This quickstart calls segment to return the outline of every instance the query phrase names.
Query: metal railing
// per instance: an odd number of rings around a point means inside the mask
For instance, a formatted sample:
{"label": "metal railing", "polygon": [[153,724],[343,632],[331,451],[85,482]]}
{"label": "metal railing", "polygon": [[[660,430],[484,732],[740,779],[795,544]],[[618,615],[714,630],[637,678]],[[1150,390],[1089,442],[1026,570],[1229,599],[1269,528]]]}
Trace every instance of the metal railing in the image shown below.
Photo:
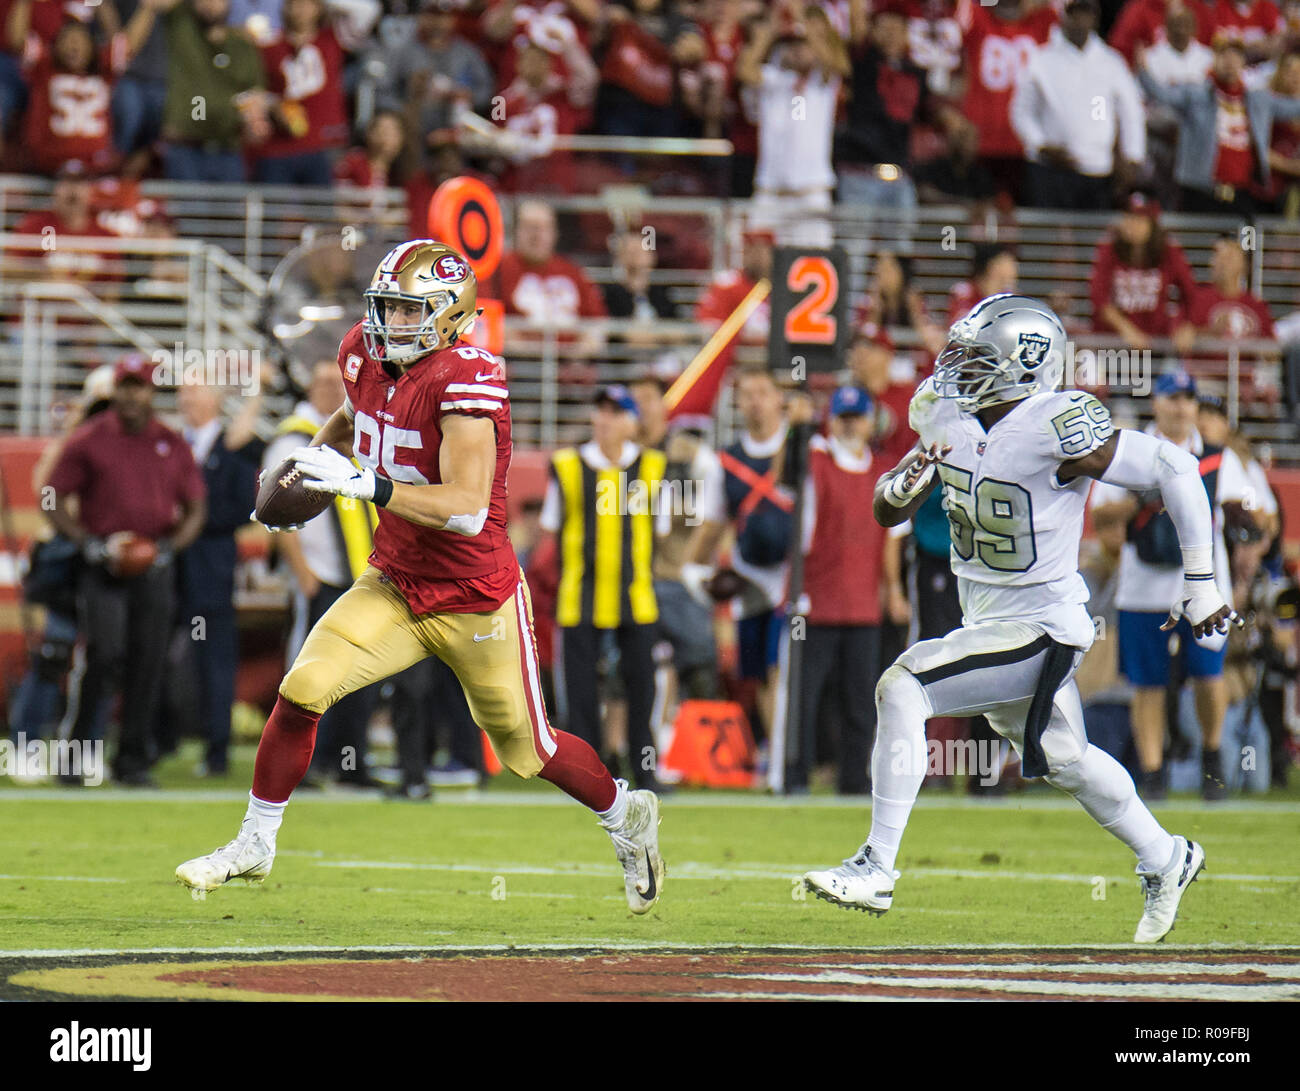
{"label": "metal railing", "polygon": [[[187,237],[182,240],[128,239],[59,240],[60,247],[108,255],[113,268],[61,281],[49,276],[39,236],[0,235],[0,317],[7,334],[0,342],[0,429],[34,432],[47,428],[50,405],[75,393],[90,366],[110,361],[131,347],[147,352],[180,344],[201,349],[269,349],[262,330],[269,273],[312,223],[338,231],[340,210],[356,199],[374,202],[371,230],[405,231],[404,195],[397,191],[352,194],[296,188],[208,186],[145,183],[145,192],[164,198]],[[717,271],[737,267],[747,203],[688,198],[657,198],[636,187],[619,187],[598,195],[548,198],[562,218],[562,250],[579,262],[598,285],[616,279],[607,239],[620,228],[647,226],[665,265],[685,242],[704,258],[689,267],[656,268],[651,280],[668,288],[680,318],[637,328],[635,323],[583,323],[589,344],[578,344],[571,333],[510,319],[505,350],[513,382],[517,438],[522,445],[551,446],[583,435],[590,382],[626,377],[668,352],[684,367],[710,332],[690,320],[696,299]],[[841,207],[833,215],[836,237],[850,254],[850,306],[868,289],[873,255],[886,246],[913,258],[916,280],[938,325],[944,325],[949,290],[968,275],[974,242],[995,237],[1015,243],[1020,257],[1020,291],[1041,296],[1063,294],[1079,308],[1066,322],[1087,316],[1087,282],[1097,244],[1113,218],[1102,214],[1051,215],[1024,210],[1012,221],[972,217],[962,208],[922,207],[906,218]],[[1279,377],[1278,346],[1270,342],[1202,343],[1190,365],[1227,403],[1249,436],[1271,444],[1277,458],[1300,462],[1293,429],[1276,397]],[[1252,284],[1283,314],[1287,294],[1300,289],[1300,231],[1283,221],[1261,221],[1252,240]],[[1183,246],[1198,278],[1204,281],[1215,238],[1238,225],[1230,219],[1170,216],[1165,225]],[[0,224],[10,225],[27,209],[46,206],[47,181],[0,175]],[[1079,333],[1078,348],[1122,350],[1118,339]],[[1158,372],[1176,359],[1169,342],[1156,342],[1149,365]],[[519,202],[506,198],[502,209],[509,232]],[[901,350],[909,346],[907,331],[893,331]],[[746,348],[741,356],[761,357],[762,349]]]}
{"label": "metal railing", "polygon": [[266,340],[259,326],[265,282],[218,247],[198,241],[61,236],[53,243],[64,261],[90,258],[83,275],[52,271],[48,266],[50,240],[40,236],[0,233],[0,322],[6,333],[0,340],[0,430],[30,435],[50,430],[54,406],[78,398],[87,374],[96,366],[113,362],[129,351],[170,358],[196,350],[201,353],[265,353]]}

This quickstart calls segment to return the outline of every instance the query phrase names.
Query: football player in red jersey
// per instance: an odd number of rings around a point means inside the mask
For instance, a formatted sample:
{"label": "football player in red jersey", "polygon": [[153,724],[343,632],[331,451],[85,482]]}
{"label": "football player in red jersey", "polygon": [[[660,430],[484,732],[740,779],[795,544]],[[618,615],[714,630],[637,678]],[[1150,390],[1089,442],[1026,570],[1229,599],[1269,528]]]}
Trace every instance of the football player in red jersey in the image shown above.
{"label": "football player in red jersey", "polygon": [[235,877],[257,883],[270,872],[285,802],[308,768],[320,714],[345,695],[435,654],[452,668],[464,688],[470,708],[503,764],[522,777],[541,776],[596,812],[623,866],[628,907],[638,915],[651,909],[663,884],[663,865],[658,848],[659,803],[655,794],[614,781],[590,745],[548,724],[541,693],[529,595],[506,531],[506,475],[511,456],[511,418],[504,366],[494,355],[459,342],[478,314],[476,276],[460,253],[430,239],[396,246],[380,263],[366,296],[366,318],[345,336],[337,357],[347,388],[344,402],[307,446],[293,453],[309,487],[375,504],[379,513],[370,565],[314,627],[284,680],[258,750],[249,807],[237,837],[221,849],[180,865],[176,878],[199,896]]}

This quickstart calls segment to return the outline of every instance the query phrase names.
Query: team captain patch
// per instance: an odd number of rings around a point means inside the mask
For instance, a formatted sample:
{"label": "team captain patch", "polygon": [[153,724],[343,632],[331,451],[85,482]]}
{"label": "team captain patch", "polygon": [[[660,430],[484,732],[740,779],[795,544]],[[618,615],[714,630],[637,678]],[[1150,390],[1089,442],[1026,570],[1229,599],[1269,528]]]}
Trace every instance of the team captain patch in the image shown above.
{"label": "team captain patch", "polygon": [[349,354],[345,360],[344,377],[349,381],[356,382],[362,363],[361,357],[355,354]]}

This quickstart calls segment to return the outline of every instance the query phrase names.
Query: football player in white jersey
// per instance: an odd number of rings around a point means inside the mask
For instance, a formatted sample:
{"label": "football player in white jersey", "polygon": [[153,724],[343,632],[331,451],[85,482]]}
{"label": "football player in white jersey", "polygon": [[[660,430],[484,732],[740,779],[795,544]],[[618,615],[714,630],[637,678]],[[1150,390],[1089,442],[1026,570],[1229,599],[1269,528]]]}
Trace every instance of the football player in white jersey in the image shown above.
{"label": "football player in white jersey", "polygon": [[925,721],[931,717],[983,715],[1019,752],[1025,777],[1039,776],[1074,797],[1097,822],[1134,851],[1146,901],[1134,942],[1157,942],[1172,930],[1181,896],[1205,865],[1205,852],[1196,842],[1166,832],[1138,798],[1131,777],[1117,761],[1087,741],[1074,672],[1095,635],[1077,557],[1092,478],[1139,490],[1159,489],[1177,530],[1184,560],[1184,585],[1165,627],[1186,613],[1197,639],[1221,643],[1230,623],[1242,624],[1221,596],[1214,579],[1212,514],[1194,456],[1140,431],[1114,429],[1107,408],[1086,392],[1059,389],[1063,375],[1067,336],[1056,314],[1035,299],[1009,294],[987,297],[950,328],[948,345],[910,403],[910,422],[920,438],[915,450],[877,484],[873,514],[886,527],[905,521],[934,488],[942,488],[951,526],[951,562],[958,581],[964,624],[947,636],[914,644],[884,673],[877,688],[878,731],[872,760],[873,798],[870,834],[865,844],[840,866],[806,874],[806,888],[830,902],[880,915],[891,907],[896,878],[895,858],[927,767]]}

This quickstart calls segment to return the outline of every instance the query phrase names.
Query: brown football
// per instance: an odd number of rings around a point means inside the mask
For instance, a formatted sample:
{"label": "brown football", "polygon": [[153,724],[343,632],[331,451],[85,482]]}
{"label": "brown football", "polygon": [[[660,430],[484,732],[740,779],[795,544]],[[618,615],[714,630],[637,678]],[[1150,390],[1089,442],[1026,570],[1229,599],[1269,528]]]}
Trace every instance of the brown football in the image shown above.
{"label": "brown football", "polygon": [[335,499],[332,493],[308,489],[303,484],[304,475],[290,458],[286,458],[271,473],[262,473],[254,513],[259,522],[271,527],[286,527],[305,523],[325,511]]}
{"label": "brown football", "polygon": [[140,575],[149,569],[157,558],[157,550],[154,542],[149,539],[131,534],[125,534],[112,543],[108,563],[109,573],[120,579],[129,579]]}

